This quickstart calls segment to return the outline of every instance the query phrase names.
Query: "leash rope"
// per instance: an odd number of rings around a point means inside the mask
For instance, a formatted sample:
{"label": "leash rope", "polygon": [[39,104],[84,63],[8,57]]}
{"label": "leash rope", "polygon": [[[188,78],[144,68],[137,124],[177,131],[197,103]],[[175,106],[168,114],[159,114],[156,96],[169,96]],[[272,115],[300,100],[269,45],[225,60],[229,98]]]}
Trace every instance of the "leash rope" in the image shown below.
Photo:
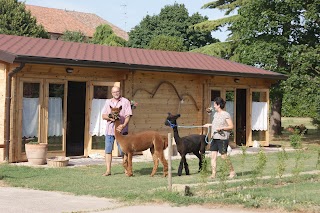
{"label": "leash rope", "polygon": [[[179,126],[170,122],[171,121],[167,120],[170,125],[171,128],[177,127],[178,128],[204,128],[204,126]],[[213,141],[213,138],[210,139],[210,141],[208,141],[208,136],[210,131],[210,127],[207,127],[208,129],[205,139],[206,143],[209,144]]]}

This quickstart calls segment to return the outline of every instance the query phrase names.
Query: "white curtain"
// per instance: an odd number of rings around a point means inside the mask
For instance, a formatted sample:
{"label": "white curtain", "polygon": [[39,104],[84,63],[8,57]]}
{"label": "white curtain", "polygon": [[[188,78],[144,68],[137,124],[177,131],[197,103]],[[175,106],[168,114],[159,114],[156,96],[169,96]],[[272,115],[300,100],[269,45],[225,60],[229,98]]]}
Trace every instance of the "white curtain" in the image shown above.
{"label": "white curtain", "polygon": [[23,110],[22,131],[22,136],[27,138],[32,137],[38,137],[38,133],[39,113],[39,98],[23,98]]}
{"label": "white curtain", "polygon": [[106,99],[94,99],[93,98],[91,107],[90,126],[89,132],[93,137],[93,135],[100,136],[105,135],[106,127],[106,121],[102,119],[102,111],[106,101]]}
{"label": "white curtain", "polygon": [[263,130],[267,130],[267,121],[268,109],[267,102],[252,102],[252,130],[258,130],[256,131]]}
{"label": "white curtain", "polygon": [[48,136],[62,136],[63,117],[62,98],[58,97],[51,97],[49,98],[48,115]]}
{"label": "white curtain", "polygon": [[234,112],[234,102],[232,101],[226,101],[226,107],[225,105],[226,110],[230,115],[232,120],[233,120]]}

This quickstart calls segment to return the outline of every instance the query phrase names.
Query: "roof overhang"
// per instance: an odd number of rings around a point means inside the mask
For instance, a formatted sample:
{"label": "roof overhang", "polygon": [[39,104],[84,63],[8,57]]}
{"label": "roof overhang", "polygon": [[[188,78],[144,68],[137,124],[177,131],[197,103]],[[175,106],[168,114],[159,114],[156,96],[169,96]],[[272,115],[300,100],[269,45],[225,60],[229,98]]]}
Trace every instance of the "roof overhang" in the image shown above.
{"label": "roof overhang", "polygon": [[[133,70],[141,70],[163,72],[169,72],[191,74],[196,74],[218,76],[243,77],[256,78],[261,78],[279,80],[283,80],[287,79],[287,76],[281,74],[277,75],[267,75],[261,74],[232,72],[215,70],[208,70],[190,69],[173,67],[155,66],[137,64],[133,64],[113,62],[92,61],[86,60],[63,59],[59,58],[51,58],[30,56],[16,55],[11,54],[7,52],[0,51],[0,56],[1,59],[9,63],[14,63],[12,62],[21,63],[46,64],[52,64],[64,66],[77,66],[88,67],[107,68],[111,68]],[[2,56],[1,54],[4,53]]]}
{"label": "roof overhang", "polygon": [[0,51],[0,59],[5,62],[10,63],[21,63],[44,64],[52,64],[64,66],[79,66],[86,67],[109,68],[121,69],[132,70],[145,70],[161,72],[170,72],[179,73],[204,75],[221,76],[239,77],[258,78],[270,79],[279,80],[283,80],[287,79],[287,76],[281,74],[277,75],[267,75],[261,74],[233,72],[214,70],[210,70],[190,69],[174,67],[154,66],[138,64],[134,64],[111,62],[94,61],[84,60],[77,60],[71,59],[57,58],[37,57],[33,56],[17,55],[4,51]]}
{"label": "roof overhang", "polygon": [[17,56],[13,54],[5,51],[0,50],[0,60],[1,60],[8,63],[13,63],[15,61],[16,57]]}

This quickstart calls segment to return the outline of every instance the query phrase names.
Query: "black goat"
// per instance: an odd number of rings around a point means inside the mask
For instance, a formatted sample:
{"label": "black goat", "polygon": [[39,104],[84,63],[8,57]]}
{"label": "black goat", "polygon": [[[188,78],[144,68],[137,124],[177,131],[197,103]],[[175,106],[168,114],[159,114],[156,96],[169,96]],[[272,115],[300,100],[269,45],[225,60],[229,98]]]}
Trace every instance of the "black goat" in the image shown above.
{"label": "black goat", "polygon": [[195,154],[199,159],[199,171],[197,172],[200,172],[202,167],[202,156],[205,152],[206,145],[207,145],[205,140],[206,136],[207,135],[200,135],[194,134],[190,135],[180,138],[178,131],[178,126],[176,121],[180,116],[180,114],[174,115],[168,112],[168,116],[165,122],[165,126],[170,126],[172,129],[173,127],[174,137],[177,147],[177,149],[181,156],[181,159],[178,171],[178,175],[181,176],[184,165],[185,169],[186,175],[189,175],[189,168],[186,159],[186,154],[191,153]]}

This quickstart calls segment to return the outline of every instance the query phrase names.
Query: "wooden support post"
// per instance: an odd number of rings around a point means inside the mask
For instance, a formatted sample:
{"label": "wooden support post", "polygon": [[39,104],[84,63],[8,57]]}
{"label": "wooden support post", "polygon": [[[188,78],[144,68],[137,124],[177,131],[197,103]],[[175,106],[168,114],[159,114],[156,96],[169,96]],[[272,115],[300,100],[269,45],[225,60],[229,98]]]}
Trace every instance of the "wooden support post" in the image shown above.
{"label": "wooden support post", "polygon": [[171,191],[172,191],[172,167],[171,163],[172,149],[172,138],[171,133],[168,133],[168,149],[169,147],[168,152],[168,190]]}

